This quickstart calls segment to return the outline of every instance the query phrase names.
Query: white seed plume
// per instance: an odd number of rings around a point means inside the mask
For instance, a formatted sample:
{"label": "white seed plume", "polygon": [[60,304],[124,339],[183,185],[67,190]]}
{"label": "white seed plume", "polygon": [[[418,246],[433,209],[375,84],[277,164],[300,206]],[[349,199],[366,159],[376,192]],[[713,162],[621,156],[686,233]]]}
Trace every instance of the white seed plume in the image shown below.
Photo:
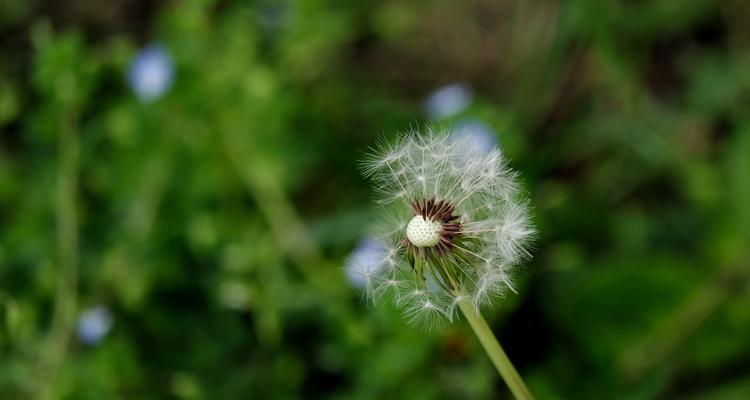
{"label": "white seed plume", "polygon": [[490,304],[508,289],[513,290],[511,276],[513,268],[530,255],[527,250],[529,240],[535,232],[530,222],[527,204],[521,196],[515,173],[508,169],[499,148],[479,152],[471,141],[459,139],[450,132],[429,130],[425,133],[409,132],[392,144],[382,143],[363,163],[364,174],[371,179],[385,214],[383,222],[377,229],[376,237],[385,245],[378,266],[369,266],[367,291],[375,300],[389,294],[411,320],[429,322],[440,316],[453,319],[458,301],[469,299],[477,309]]}

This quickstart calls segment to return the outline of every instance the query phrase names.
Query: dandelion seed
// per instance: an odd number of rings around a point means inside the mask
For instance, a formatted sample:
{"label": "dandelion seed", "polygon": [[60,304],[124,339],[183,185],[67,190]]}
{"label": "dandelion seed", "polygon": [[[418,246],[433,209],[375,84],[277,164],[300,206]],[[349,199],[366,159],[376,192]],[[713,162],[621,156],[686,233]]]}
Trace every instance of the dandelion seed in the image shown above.
{"label": "dandelion seed", "polygon": [[[403,136],[394,145],[380,144],[374,154],[363,163],[363,171],[372,181],[387,214],[378,230],[378,239],[383,243],[395,243],[388,248],[389,268],[365,267],[353,255],[348,262],[358,265],[355,270],[368,272],[369,293],[380,295],[387,292],[394,293],[397,305],[401,306],[410,321],[419,322],[447,318],[452,319],[459,302],[471,300],[477,310],[488,305],[512,288],[509,271],[530,255],[527,250],[528,242],[535,232],[531,225],[526,202],[522,199],[515,175],[506,165],[506,161],[495,144],[488,148],[465,136],[460,131],[436,132],[430,130],[426,133],[412,132]],[[381,250],[375,260],[380,260],[385,250]]]}

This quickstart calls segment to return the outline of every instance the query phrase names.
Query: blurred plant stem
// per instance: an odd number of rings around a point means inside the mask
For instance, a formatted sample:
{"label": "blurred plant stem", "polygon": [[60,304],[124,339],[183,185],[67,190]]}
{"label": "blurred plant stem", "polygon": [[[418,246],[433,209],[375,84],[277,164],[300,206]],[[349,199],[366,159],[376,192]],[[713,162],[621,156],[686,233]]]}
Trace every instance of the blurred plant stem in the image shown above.
{"label": "blurred plant stem", "polygon": [[57,182],[56,206],[57,262],[56,287],[53,314],[50,333],[41,356],[39,398],[46,399],[51,398],[59,370],[65,358],[74,327],[76,306],[78,246],[76,195],[78,185],[79,147],[75,126],[75,112],[69,111],[62,116],[59,131],[58,149],[59,163]]}
{"label": "blurred plant stem", "polygon": [[485,351],[492,361],[497,370],[515,397],[520,400],[534,399],[532,395],[512,363],[507,356],[485,320],[475,309],[474,306],[468,299],[464,299],[459,302],[459,307],[477,336]]}
{"label": "blurred plant stem", "polygon": [[308,265],[312,262],[320,261],[321,257],[315,243],[311,240],[306,228],[295,208],[288,199],[270,172],[263,169],[262,165],[256,165],[252,168],[244,168],[245,172],[244,180],[256,200],[261,211],[267,220],[279,243],[295,261],[299,265]]}
{"label": "blurred plant stem", "polygon": [[[313,287],[316,296],[308,297],[311,301],[322,293],[339,298],[347,293],[346,286],[331,284],[330,272],[338,273],[337,268],[330,269],[324,273],[311,267],[322,265],[325,261],[319,249],[318,243],[314,241],[303,221],[276,178],[273,171],[264,160],[262,152],[256,151],[253,144],[244,144],[240,138],[230,130],[223,133],[224,146],[232,164],[240,176],[247,190],[256,202],[260,213],[265,220],[278,246],[297,268],[306,282]],[[352,306],[350,303],[341,301],[328,301],[326,307],[341,310],[336,315],[350,315]],[[266,324],[270,321],[271,329],[275,332],[281,329],[273,326],[278,325],[277,314],[267,307],[264,314]],[[264,335],[262,329],[260,334],[266,344],[279,344],[276,339],[279,335]],[[297,298],[304,298],[306,290],[305,285],[298,286]],[[271,307],[281,306],[277,303]]]}
{"label": "blurred plant stem", "polygon": [[321,261],[322,257],[315,242],[311,240],[306,228],[295,208],[288,199],[271,171],[263,160],[263,155],[259,152],[253,150],[251,145],[244,145],[238,144],[237,135],[226,131],[224,141],[225,147],[234,166],[240,175],[246,187],[257,203],[260,211],[269,226],[279,245],[307,277],[307,266]]}
{"label": "blurred plant stem", "polygon": [[141,248],[144,241],[148,239],[156,219],[168,180],[172,174],[175,149],[180,145],[177,135],[173,132],[166,131],[167,127],[177,123],[169,120],[176,112],[170,109],[164,113],[164,122],[160,121],[157,113],[159,109],[147,108],[142,110],[143,130],[147,132],[157,132],[162,131],[167,132],[154,143],[153,151],[148,157],[144,156],[147,161],[142,175],[139,180],[140,184],[134,195],[133,199],[125,217],[123,228],[126,246],[132,247],[127,250],[136,254],[136,248]]}
{"label": "blurred plant stem", "polygon": [[708,318],[718,310],[720,306],[739,290],[744,290],[747,283],[750,278],[750,269],[737,264],[719,269],[713,277],[706,280],[706,284],[698,288],[668,317],[662,320],[657,324],[637,343],[625,352],[621,359],[620,370],[626,380],[633,382],[640,379],[656,366],[664,364],[665,359],[669,357],[679,346],[690,338]]}

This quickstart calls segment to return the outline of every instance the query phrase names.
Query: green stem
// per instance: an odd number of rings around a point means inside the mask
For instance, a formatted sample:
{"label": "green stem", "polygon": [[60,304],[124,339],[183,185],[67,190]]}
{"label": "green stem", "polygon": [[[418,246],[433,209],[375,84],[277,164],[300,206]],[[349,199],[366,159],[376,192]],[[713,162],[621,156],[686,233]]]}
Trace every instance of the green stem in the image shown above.
{"label": "green stem", "polygon": [[509,359],[484,319],[475,309],[474,305],[469,301],[465,299],[459,302],[459,306],[489,357],[492,361],[497,370],[515,397],[520,400],[533,400],[533,396]]}
{"label": "green stem", "polygon": [[227,128],[223,135],[223,143],[230,160],[238,172],[246,187],[257,203],[261,214],[266,220],[279,245],[301,269],[304,274],[310,275],[308,265],[320,262],[323,258],[319,251],[315,242],[311,239],[303,222],[297,211],[273,176],[273,172],[268,169],[263,161],[263,154],[255,150],[253,146],[243,142],[239,139],[242,135],[233,130]]}
{"label": "green stem", "polygon": [[76,208],[76,197],[78,182],[79,145],[75,132],[74,112],[70,112],[61,122],[59,145],[59,162],[56,203],[58,266],[56,274],[56,288],[52,321],[49,335],[40,365],[42,378],[38,394],[38,399],[47,399],[52,397],[58,375],[65,359],[74,327],[77,298],[78,229],[78,218]]}
{"label": "green stem", "polygon": [[654,368],[661,365],[671,365],[666,360],[678,350],[722,305],[745,288],[745,284],[750,277],[750,271],[743,264],[738,264],[720,268],[714,277],[706,280],[704,284],[687,297],[683,304],[671,314],[661,319],[650,330],[646,330],[644,337],[638,342],[624,352],[619,363],[619,368],[625,379],[631,382],[641,379]]}

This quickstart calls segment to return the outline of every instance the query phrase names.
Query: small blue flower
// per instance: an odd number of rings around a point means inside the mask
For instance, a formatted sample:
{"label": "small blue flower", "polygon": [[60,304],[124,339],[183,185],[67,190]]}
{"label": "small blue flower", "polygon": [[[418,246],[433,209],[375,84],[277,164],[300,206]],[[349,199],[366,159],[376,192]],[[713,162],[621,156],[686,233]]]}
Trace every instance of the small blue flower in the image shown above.
{"label": "small blue flower", "polygon": [[88,345],[96,345],[108,334],[113,324],[113,319],[109,310],[103,306],[98,306],[84,311],[78,318],[76,333],[80,341]]}
{"label": "small blue flower", "polygon": [[480,120],[472,119],[466,119],[456,124],[456,128],[452,135],[455,140],[468,141],[472,150],[483,156],[497,148],[498,144],[497,134],[493,129]]}
{"label": "small blue flower", "polygon": [[260,6],[258,10],[255,14],[256,20],[260,26],[270,33],[275,33],[288,24],[291,17],[291,5],[286,1],[278,0],[274,2]]}
{"label": "small blue flower", "polygon": [[470,87],[459,83],[455,83],[438,89],[428,96],[423,103],[423,110],[430,119],[440,119],[447,118],[459,113],[467,108],[473,101],[473,93]]}
{"label": "small blue flower", "polygon": [[160,97],[171,88],[174,77],[174,64],[172,59],[167,50],[164,46],[156,44],[151,44],[142,49],[136,56],[130,65],[127,77],[127,81],[131,89],[141,102],[150,102]]}
{"label": "small blue flower", "polygon": [[372,238],[366,238],[361,240],[357,247],[355,248],[346,260],[345,265],[345,275],[352,287],[359,289],[364,289],[371,285],[373,278],[383,270],[389,257],[389,248],[380,242]]}

